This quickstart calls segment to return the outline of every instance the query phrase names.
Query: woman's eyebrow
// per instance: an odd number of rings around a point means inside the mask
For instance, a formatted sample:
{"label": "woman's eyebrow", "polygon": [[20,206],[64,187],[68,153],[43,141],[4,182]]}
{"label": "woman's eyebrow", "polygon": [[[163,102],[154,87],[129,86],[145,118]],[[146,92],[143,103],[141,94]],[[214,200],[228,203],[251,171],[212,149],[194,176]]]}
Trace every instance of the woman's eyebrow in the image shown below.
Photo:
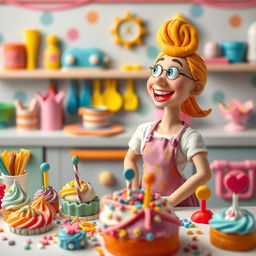
{"label": "woman's eyebrow", "polygon": [[177,63],[180,64],[181,67],[183,67],[183,64],[177,59],[172,59],[172,61]]}
{"label": "woman's eyebrow", "polygon": [[164,60],[163,56],[162,58],[159,58],[156,62],[156,63],[161,60]]}

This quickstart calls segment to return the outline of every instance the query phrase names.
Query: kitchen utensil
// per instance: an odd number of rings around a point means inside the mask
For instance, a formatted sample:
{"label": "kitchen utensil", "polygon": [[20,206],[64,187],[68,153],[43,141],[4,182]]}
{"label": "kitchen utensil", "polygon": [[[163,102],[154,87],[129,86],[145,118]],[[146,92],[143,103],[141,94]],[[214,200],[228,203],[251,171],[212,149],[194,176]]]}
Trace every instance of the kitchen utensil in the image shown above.
{"label": "kitchen utensil", "polygon": [[76,114],[79,106],[79,101],[77,93],[77,82],[74,80],[72,80],[70,84],[70,93],[67,101],[66,110],[69,114]]}
{"label": "kitchen utensil", "polygon": [[104,96],[101,92],[101,87],[100,80],[96,79],[98,80],[94,80],[93,88],[92,103],[93,106],[103,106],[104,104]]}
{"label": "kitchen utensil", "polygon": [[134,91],[134,81],[133,79],[129,79],[127,80],[127,84],[126,93],[124,95],[124,110],[131,111],[133,111],[137,109],[138,107],[138,98]]}
{"label": "kitchen utensil", "polygon": [[88,81],[84,80],[86,81],[84,81],[83,90],[80,96],[79,106],[82,107],[90,106],[91,104],[91,95]]}
{"label": "kitchen utensil", "polygon": [[122,107],[123,103],[123,98],[121,94],[117,91],[117,81],[113,79],[111,80],[107,80],[106,83],[106,91],[104,94],[104,105],[110,110],[114,112],[115,112],[119,111]]}

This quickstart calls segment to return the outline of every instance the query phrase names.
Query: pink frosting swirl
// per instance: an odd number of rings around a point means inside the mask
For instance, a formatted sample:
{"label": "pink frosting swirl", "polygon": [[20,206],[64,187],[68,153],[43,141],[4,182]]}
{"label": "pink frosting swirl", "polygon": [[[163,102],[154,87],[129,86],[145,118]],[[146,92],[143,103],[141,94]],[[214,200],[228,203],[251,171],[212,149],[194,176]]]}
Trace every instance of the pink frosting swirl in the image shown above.
{"label": "pink frosting swirl", "polygon": [[42,196],[44,196],[45,200],[49,203],[50,203],[50,204],[55,202],[59,200],[59,197],[57,192],[51,187],[49,187],[49,189],[42,188],[36,191],[34,195],[33,200],[37,200],[38,199]]}

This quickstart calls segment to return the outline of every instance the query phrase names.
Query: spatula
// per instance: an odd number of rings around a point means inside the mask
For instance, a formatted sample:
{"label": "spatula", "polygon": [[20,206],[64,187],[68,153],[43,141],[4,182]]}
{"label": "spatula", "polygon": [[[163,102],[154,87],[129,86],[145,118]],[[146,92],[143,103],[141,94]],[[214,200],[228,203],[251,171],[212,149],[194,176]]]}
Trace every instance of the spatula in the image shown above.
{"label": "spatula", "polygon": [[88,81],[85,80],[84,82],[83,89],[82,94],[81,92],[79,106],[82,107],[90,106],[91,104],[91,96],[90,89]]}
{"label": "spatula", "polygon": [[79,105],[78,97],[77,92],[77,84],[75,80],[72,80],[70,84],[70,92],[67,100],[66,111],[70,114],[72,115],[77,113],[77,112]]}
{"label": "spatula", "polygon": [[110,110],[114,112],[115,112],[119,111],[122,107],[123,103],[123,98],[121,94],[117,91],[117,81],[113,79],[112,80],[108,80],[106,84],[106,91],[104,94],[104,105]]}
{"label": "spatula", "polygon": [[126,93],[125,91],[124,98],[124,110],[131,111],[133,111],[137,109],[138,107],[138,97],[134,91],[134,80],[132,79],[128,79],[127,82]]}
{"label": "spatula", "polygon": [[100,80],[96,79],[98,80],[94,80],[93,89],[92,102],[93,106],[103,106],[104,104],[104,96],[101,92],[101,85]]}

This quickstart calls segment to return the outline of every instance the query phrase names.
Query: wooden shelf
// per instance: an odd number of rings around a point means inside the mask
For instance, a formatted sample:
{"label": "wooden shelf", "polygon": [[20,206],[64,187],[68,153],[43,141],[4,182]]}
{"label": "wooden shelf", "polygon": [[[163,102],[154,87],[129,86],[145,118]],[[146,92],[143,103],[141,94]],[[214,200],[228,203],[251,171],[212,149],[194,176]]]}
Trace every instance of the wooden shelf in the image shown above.
{"label": "wooden shelf", "polygon": [[[0,70],[0,79],[73,79],[71,78],[78,79],[126,79],[130,78],[139,79],[146,79],[149,77],[150,71],[145,69],[137,71],[125,71],[117,69],[95,69],[77,68],[72,69],[48,70],[45,69],[25,70]],[[256,64],[244,63],[234,63],[236,64],[220,65],[208,65],[207,67],[209,72],[256,72]]]}

